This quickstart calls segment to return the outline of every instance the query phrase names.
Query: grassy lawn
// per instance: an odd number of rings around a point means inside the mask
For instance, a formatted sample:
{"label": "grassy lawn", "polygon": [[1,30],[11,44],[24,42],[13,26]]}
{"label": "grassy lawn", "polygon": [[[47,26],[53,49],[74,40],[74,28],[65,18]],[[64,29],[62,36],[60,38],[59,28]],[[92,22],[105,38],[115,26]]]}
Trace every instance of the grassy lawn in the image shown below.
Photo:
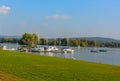
{"label": "grassy lawn", "polygon": [[62,58],[50,57],[37,55],[24,53],[17,52],[5,51],[0,50],[0,81],[120,81],[120,66],[116,66],[101,64],[89,62],[80,61],[67,59]]}

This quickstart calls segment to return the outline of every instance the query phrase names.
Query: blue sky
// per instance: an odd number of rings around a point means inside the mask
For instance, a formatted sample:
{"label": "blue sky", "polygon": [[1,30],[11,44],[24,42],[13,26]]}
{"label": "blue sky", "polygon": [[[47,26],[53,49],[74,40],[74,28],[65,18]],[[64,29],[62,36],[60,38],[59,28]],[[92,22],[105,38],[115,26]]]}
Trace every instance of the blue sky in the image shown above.
{"label": "blue sky", "polygon": [[120,0],[0,0],[0,35],[21,35],[26,32],[32,33],[36,33],[40,35],[40,37],[47,37],[51,38],[56,37],[106,37],[120,39]]}

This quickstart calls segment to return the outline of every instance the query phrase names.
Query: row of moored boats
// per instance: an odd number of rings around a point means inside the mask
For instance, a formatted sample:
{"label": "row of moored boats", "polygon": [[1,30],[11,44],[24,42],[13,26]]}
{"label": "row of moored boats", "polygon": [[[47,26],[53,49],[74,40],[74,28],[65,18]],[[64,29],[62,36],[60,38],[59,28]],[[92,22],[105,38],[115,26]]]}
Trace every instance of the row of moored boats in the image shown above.
{"label": "row of moored boats", "polygon": [[46,47],[41,47],[31,48],[30,51],[33,52],[47,52],[60,53],[74,53],[74,50],[71,48],[58,48],[55,46],[50,46]]}
{"label": "row of moored boats", "polygon": [[102,52],[106,52],[108,51],[104,49],[100,49],[98,50],[94,49],[90,51],[94,53]]}

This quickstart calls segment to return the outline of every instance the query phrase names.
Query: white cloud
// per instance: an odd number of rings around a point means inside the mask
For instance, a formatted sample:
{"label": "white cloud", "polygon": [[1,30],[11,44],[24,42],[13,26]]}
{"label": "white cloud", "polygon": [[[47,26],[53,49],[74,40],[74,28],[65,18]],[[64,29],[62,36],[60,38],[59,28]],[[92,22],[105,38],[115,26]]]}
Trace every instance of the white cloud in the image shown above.
{"label": "white cloud", "polygon": [[5,5],[1,6],[0,7],[0,14],[8,14],[11,8],[7,6],[3,6]]}
{"label": "white cloud", "polygon": [[68,16],[56,14],[57,15],[50,16],[46,16],[46,19],[57,20],[67,20],[72,18],[72,16]]}

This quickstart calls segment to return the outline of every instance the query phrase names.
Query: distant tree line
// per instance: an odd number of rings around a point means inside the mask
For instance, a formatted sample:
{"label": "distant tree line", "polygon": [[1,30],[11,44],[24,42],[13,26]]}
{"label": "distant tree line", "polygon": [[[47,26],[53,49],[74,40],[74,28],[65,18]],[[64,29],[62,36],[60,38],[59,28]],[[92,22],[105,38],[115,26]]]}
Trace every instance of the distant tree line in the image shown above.
{"label": "distant tree line", "polygon": [[98,42],[94,40],[90,41],[92,40],[87,40],[75,39],[61,38],[52,39],[42,38],[41,39],[35,34],[34,34],[27,33],[23,34],[22,38],[18,39],[19,38],[0,38],[0,43],[18,43],[25,46],[31,47],[35,47],[37,45],[46,45],[61,46],[75,46],[78,47],[76,46],[87,47],[96,47],[94,46],[99,47],[120,47],[120,42]]}
{"label": "distant tree line", "polygon": [[20,41],[20,39],[16,38],[0,38],[0,43],[19,43]]}

